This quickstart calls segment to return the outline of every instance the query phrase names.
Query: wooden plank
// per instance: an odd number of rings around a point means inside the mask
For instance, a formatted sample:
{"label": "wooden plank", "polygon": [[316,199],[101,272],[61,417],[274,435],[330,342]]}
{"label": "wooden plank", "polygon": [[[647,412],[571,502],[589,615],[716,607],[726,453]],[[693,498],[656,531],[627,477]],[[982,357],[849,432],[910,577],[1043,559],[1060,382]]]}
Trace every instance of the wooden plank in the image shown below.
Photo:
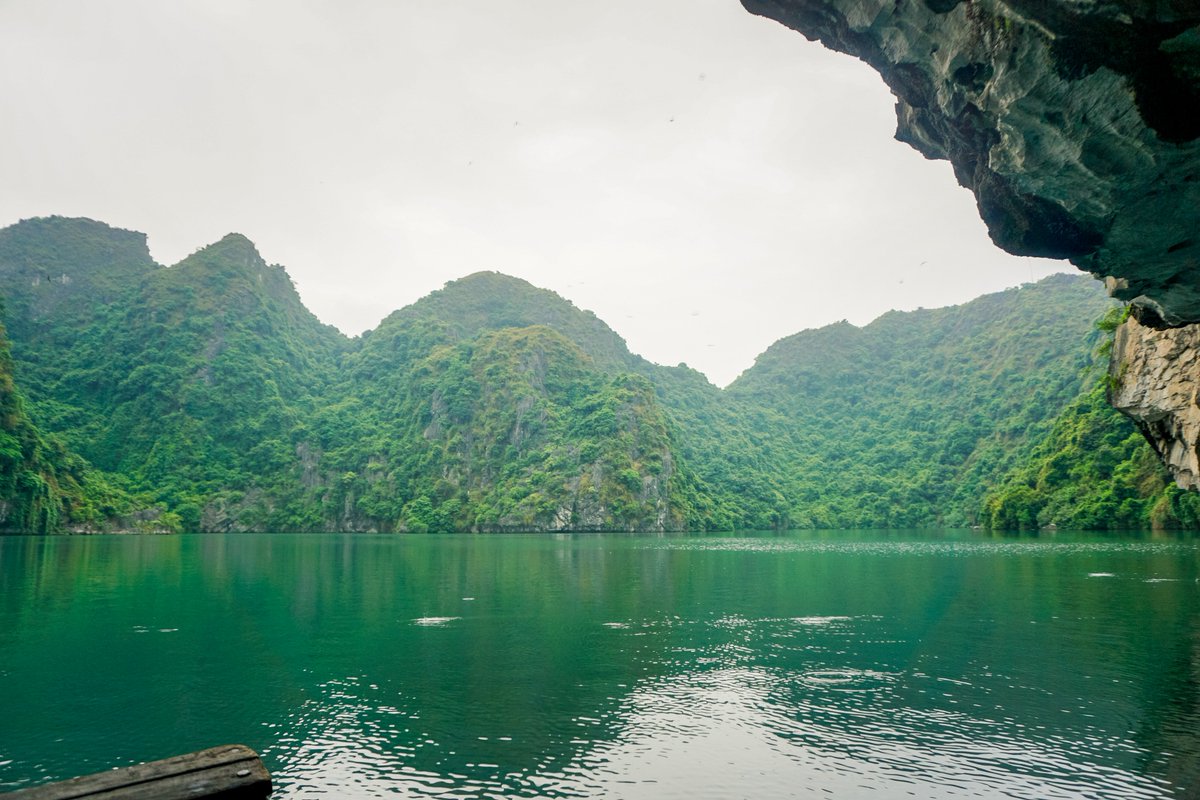
{"label": "wooden plank", "polygon": [[254,750],[242,745],[226,745],[170,758],[89,775],[0,795],[5,800],[195,800],[211,798],[222,800],[256,800],[269,797],[272,790],[270,775]]}

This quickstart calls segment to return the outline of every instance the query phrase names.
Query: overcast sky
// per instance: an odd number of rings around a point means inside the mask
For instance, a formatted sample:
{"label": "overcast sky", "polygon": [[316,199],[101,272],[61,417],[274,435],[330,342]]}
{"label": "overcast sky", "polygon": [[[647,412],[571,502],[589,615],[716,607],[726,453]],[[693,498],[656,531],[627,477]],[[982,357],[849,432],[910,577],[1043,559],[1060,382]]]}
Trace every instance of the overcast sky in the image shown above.
{"label": "overcast sky", "polygon": [[624,336],[632,350],[661,363],[687,362],[724,386],[780,336],[843,319],[862,325],[887,310],[947,305],[1070,268],[1065,263],[1010,257],[990,244],[969,192],[956,186],[948,163],[930,162],[894,139],[893,99],[875,72],[744,10],[737,0],[390,0],[0,0],[0,225],[47,214],[86,216],[147,233],[154,257],[168,265],[233,230],[251,237],[267,260],[287,266],[305,302],[323,320],[353,335],[452,279],[486,268],[519,276],[592,310]]}

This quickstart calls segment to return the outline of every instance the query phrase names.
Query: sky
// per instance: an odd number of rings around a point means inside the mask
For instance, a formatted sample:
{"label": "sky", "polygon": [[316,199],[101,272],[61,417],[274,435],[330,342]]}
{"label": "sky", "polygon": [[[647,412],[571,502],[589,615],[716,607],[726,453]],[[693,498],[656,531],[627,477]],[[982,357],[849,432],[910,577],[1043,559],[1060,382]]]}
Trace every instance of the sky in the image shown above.
{"label": "sky", "polygon": [[728,0],[516,0],[0,0],[0,225],[44,215],[84,216],[147,233],[153,257],[168,265],[235,230],[254,240],[266,261],[286,266],[304,302],[322,320],[353,336],[449,281],[483,269],[519,276],[593,311],[624,337],[633,351],[661,364],[687,363],[725,386],[779,337],[844,319],[862,326],[889,309],[943,306],[1073,268],[1063,262],[1016,258],[991,245],[970,192],[957,186],[947,162],[931,162],[895,139],[894,99],[876,73]]}

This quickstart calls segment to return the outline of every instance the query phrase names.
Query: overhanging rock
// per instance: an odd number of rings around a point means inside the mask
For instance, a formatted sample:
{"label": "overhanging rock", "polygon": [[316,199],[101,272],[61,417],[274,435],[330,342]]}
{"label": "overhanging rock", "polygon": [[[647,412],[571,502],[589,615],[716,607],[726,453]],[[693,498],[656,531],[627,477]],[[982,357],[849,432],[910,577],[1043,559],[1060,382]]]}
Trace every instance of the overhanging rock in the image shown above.
{"label": "overhanging rock", "polygon": [[959,183],[975,192],[980,213],[995,243],[1013,254],[1063,258],[1105,279],[1113,296],[1134,302],[1139,319],[1157,328],[1200,321],[1200,2],[1196,0],[741,0],[749,11],[774,19],[835,50],[856,56],[877,69],[897,97],[898,137],[930,158],[950,160]]}

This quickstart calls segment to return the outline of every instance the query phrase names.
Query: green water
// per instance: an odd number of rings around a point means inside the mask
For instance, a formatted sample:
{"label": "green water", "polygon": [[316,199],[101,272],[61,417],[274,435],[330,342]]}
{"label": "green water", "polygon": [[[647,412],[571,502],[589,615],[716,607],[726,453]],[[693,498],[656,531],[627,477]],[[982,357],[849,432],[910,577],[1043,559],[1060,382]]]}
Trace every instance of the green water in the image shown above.
{"label": "green water", "polygon": [[1200,783],[1200,551],[1194,538],[993,537],[976,534],[838,534],[647,537],[614,535],[426,536],[251,535],[158,537],[0,538],[0,791],[224,743],[243,742],[260,751],[276,779],[277,797],[921,797],[1124,798],[1191,797]]}

